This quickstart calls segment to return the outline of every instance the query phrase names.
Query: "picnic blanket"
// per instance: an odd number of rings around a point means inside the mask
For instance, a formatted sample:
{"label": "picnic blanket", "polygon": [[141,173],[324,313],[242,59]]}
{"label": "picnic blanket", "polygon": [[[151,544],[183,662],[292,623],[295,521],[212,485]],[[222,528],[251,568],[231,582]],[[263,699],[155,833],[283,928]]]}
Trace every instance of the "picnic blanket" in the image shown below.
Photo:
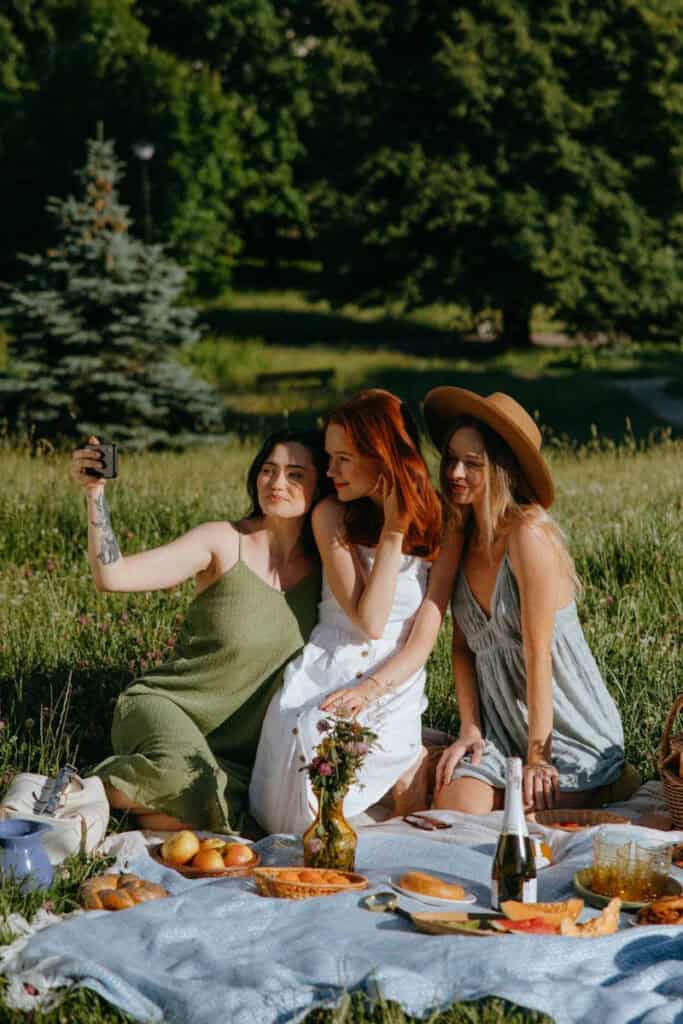
{"label": "picnic blanket", "polygon": [[[361,908],[359,893],[299,901],[264,899],[257,894],[251,879],[188,880],[150,859],[140,833],[114,837],[119,866],[164,884],[172,894],[167,900],[144,904],[122,913],[79,913],[18,940],[0,958],[0,969],[10,982],[7,999],[13,1005],[64,985],[86,985],[140,1021],[251,1024],[281,1024],[299,1021],[314,1007],[334,1004],[354,988],[399,1003],[406,1012],[419,1016],[457,1001],[496,995],[549,1014],[559,1024],[598,1020],[611,1024],[681,1024],[683,1020],[683,927],[630,927],[630,915],[622,915],[623,931],[601,939],[508,935],[485,938],[422,935],[396,915],[374,915]],[[409,867],[445,871],[457,876],[476,895],[478,909],[488,908],[491,859],[501,822],[501,812],[475,818],[451,812],[438,812],[453,828],[425,834],[394,820],[362,830],[356,868],[368,876],[373,891],[388,889],[387,879]],[[573,873],[591,861],[591,831],[574,834],[547,832],[556,862],[539,873],[539,900],[558,900],[571,896]],[[256,843],[265,864],[295,863],[302,854],[298,838],[273,836]],[[683,834],[647,831],[650,836],[680,841]],[[417,901],[400,897],[407,910],[428,909]]]}

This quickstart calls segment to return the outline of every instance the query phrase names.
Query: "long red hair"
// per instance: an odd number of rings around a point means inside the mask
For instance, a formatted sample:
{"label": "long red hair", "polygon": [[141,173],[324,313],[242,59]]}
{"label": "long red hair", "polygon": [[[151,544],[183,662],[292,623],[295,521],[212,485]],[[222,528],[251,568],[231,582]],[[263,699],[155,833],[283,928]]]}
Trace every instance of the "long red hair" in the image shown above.
{"label": "long red hair", "polygon": [[[410,524],[403,541],[403,552],[433,561],[439,550],[441,526],[441,506],[421,453],[417,428],[405,404],[397,397],[384,389],[368,389],[349,399],[328,416],[325,426],[332,424],[342,427],[361,456],[372,461],[388,479],[395,491],[400,513],[408,517]],[[372,546],[378,543],[383,521],[381,511],[368,497],[348,502],[345,508],[345,531],[348,542]]]}

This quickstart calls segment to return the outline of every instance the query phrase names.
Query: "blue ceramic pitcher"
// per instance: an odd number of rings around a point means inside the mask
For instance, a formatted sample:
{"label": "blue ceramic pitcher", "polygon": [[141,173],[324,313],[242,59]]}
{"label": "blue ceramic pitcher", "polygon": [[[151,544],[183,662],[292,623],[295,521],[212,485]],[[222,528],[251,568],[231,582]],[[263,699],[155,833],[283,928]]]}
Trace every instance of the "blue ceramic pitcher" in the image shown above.
{"label": "blue ceramic pitcher", "polygon": [[13,877],[18,881],[23,880],[23,888],[33,890],[47,887],[52,883],[54,872],[47,854],[43,846],[41,837],[44,832],[51,830],[51,826],[46,823],[16,818],[0,821],[0,875],[7,878]]}

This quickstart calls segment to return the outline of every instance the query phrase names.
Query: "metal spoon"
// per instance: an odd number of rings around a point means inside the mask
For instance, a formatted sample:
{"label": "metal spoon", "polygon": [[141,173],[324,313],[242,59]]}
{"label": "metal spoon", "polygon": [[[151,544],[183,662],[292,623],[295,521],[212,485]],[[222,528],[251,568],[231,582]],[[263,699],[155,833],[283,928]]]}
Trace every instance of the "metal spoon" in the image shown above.
{"label": "metal spoon", "polygon": [[411,914],[399,906],[397,896],[393,893],[387,891],[369,895],[360,902],[363,908],[375,913],[392,912],[412,922]]}

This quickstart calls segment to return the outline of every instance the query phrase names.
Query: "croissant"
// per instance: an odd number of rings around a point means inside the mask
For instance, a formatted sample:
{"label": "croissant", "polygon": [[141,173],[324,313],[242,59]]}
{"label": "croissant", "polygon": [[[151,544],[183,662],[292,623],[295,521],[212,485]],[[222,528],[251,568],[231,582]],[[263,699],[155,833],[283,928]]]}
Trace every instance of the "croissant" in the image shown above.
{"label": "croissant", "polygon": [[169,893],[161,886],[131,874],[104,874],[88,880],[81,885],[80,900],[86,910],[104,909],[109,910],[123,910],[147,901],[166,897]]}

